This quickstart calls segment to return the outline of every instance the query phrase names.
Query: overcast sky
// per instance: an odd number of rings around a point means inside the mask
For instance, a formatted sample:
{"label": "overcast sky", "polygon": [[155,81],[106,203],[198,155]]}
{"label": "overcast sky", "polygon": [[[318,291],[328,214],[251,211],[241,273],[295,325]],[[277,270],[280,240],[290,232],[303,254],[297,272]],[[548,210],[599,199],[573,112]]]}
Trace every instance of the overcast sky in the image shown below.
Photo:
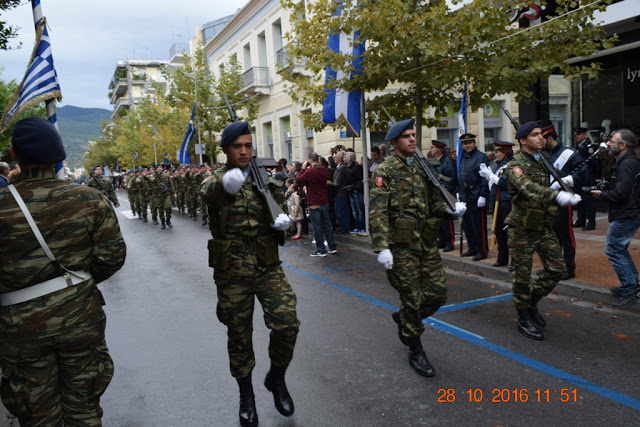
{"label": "overcast sky", "polygon": [[[126,59],[169,59],[169,50],[174,43],[187,43],[189,39],[194,37],[195,27],[233,13],[245,4],[246,0],[124,0],[95,1],[81,0],[41,0],[41,6],[48,23],[54,61],[61,85],[63,100],[59,105],[112,109],[108,97],[108,86],[118,61]],[[19,36],[23,48],[9,51],[0,51],[0,67],[4,67],[0,79],[7,81],[14,79],[18,82],[22,81],[35,41],[35,33],[31,3],[24,0],[22,5],[2,15],[9,25],[20,27]],[[10,44],[16,46],[17,40]]]}

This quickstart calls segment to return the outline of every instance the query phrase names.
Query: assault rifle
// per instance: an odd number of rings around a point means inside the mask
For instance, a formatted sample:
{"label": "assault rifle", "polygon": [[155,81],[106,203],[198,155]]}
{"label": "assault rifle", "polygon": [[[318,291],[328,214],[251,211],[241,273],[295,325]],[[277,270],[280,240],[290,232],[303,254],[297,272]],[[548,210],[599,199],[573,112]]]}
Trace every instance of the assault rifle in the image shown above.
{"label": "assault rifle", "polygon": [[169,194],[172,205],[175,206],[174,195],[174,194],[170,189],[167,184],[163,181],[160,173],[159,172],[155,172],[156,178],[168,194]]}
{"label": "assault rifle", "polygon": [[[285,214],[278,203],[274,199],[268,187],[269,180],[270,182],[282,185],[280,181],[270,178],[266,172],[266,168],[273,168],[277,167],[278,163],[274,158],[258,158],[255,149],[250,160],[250,172],[254,185],[262,198],[269,212],[270,222],[272,227],[277,217],[281,214]],[[240,121],[234,108],[229,101],[226,93],[222,93],[228,109],[231,122],[235,122]],[[284,233],[279,231],[278,236],[279,244],[284,246]]]}
{"label": "assault rifle", "polygon": [[[553,178],[552,185],[554,181],[559,183],[560,186],[563,190],[574,194],[574,192],[561,178],[557,171],[549,161],[550,154],[542,150],[540,158],[543,165],[547,170]],[[499,107],[501,108],[512,124],[517,132],[520,125],[506,109],[498,102]]]}

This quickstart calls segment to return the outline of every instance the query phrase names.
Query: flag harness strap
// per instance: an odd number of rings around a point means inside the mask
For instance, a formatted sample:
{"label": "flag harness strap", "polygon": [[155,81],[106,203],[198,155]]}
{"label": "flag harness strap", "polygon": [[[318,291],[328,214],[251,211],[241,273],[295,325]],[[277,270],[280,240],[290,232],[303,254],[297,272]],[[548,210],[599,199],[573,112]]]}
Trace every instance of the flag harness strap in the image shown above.
{"label": "flag harness strap", "polygon": [[49,259],[60,272],[61,276],[19,290],[4,294],[0,294],[0,306],[4,306],[22,303],[80,283],[92,277],[88,271],[71,271],[62,266],[57,260],[49,248],[27,207],[14,185],[10,184],[8,188],[15,199],[40,245]]}

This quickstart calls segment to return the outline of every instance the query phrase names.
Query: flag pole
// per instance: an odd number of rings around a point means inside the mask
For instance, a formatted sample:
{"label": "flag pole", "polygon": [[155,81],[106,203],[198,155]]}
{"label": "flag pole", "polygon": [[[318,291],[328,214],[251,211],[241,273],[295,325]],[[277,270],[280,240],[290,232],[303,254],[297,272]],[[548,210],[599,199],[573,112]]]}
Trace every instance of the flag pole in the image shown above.
{"label": "flag pole", "polygon": [[363,150],[363,191],[365,215],[365,232],[369,235],[369,201],[370,195],[369,186],[370,182],[369,177],[369,169],[368,160],[369,146],[366,128],[366,116],[365,95],[364,90],[361,94],[361,118],[360,122],[362,146]]}
{"label": "flag pole", "polygon": [[[56,103],[55,98],[45,100],[47,116],[48,120],[55,126],[56,130],[60,130],[58,128],[56,112]],[[31,0],[34,23],[37,32],[38,25],[43,18],[41,4],[41,0]],[[66,177],[62,162],[56,164],[56,175],[58,179],[65,179]]]}

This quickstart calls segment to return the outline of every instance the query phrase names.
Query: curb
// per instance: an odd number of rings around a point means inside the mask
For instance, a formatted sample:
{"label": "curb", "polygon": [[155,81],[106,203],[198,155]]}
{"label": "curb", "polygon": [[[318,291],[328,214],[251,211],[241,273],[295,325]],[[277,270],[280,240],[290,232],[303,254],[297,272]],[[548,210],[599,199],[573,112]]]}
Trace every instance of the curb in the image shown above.
{"label": "curb", "polygon": [[[467,273],[488,279],[511,283],[513,278],[513,273],[509,272],[507,267],[494,267],[486,262],[476,261],[472,261],[468,259],[440,253],[444,267],[459,272]],[[581,299],[599,305],[609,306],[614,300],[607,288],[594,284],[573,280],[565,280],[558,283],[552,292],[567,297]],[[342,240],[359,247],[364,250],[371,251],[371,243],[369,238],[364,236],[354,236],[346,234],[336,234],[336,241]],[[636,313],[640,313],[640,303],[620,309],[610,308],[616,310],[627,311]]]}

